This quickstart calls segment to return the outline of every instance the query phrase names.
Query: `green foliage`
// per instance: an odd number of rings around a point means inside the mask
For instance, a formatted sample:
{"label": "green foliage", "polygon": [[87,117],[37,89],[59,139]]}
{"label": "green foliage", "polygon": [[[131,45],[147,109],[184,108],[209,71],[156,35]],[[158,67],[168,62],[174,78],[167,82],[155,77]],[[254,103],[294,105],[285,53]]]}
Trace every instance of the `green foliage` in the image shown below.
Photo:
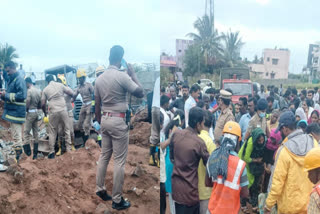
{"label": "green foliage", "polygon": [[207,67],[205,63],[205,58],[201,51],[201,47],[198,45],[192,45],[186,50],[184,58],[184,63],[185,67],[183,75],[186,76],[192,76],[196,73],[205,73],[207,69]]}
{"label": "green foliage", "polygon": [[165,67],[161,67],[160,70],[160,82],[161,86],[165,87],[169,84],[168,83],[173,81],[174,77],[172,73],[169,68]]}
{"label": "green foliage", "polygon": [[233,67],[238,66],[242,64],[240,56],[240,51],[244,44],[242,41],[241,37],[239,35],[239,31],[235,32],[232,32],[230,29],[230,31],[225,34],[226,33],[222,33],[224,42],[224,49],[223,56],[226,63],[230,65],[230,67]]}
{"label": "green foliage", "polygon": [[4,65],[5,64],[10,61],[14,61],[17,58],[19,58],[18,54],[16,54],[16,50],[13,46],[9,45],[8,44],[7,42],[5,45],[0,44],[0,64]]}

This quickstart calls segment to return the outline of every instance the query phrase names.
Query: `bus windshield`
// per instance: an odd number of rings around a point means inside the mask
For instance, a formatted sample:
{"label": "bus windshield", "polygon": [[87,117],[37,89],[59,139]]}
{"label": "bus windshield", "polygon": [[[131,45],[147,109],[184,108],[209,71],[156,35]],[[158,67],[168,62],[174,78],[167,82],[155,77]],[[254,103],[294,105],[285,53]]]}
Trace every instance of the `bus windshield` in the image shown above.
{"label": "bus windshield", "polygon": [[248,83],[224,83],[224,89],[228,89],[228,88],[232,90],[233,94],[233,95],[240,96],[246,96],[252,94],[252,84]]}

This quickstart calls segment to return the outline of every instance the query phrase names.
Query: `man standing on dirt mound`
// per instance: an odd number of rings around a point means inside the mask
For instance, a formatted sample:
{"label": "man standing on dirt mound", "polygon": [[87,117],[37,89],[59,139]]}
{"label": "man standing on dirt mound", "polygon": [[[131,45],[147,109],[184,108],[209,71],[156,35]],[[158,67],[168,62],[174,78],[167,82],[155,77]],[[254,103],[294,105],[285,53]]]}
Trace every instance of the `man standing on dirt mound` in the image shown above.
{"label": "man standing on dirt mound", "polygon": [[[123,67],[128,67],[127,73],[119,70],[123,61],[124,49],[120,46],[116,45],[111,48],[109,59],[110,65],[102,75],[96,80],[95,87],[95,113],[97,121],[101,124],[101,131],[102,137],[101,152],[97,168],[96,187],[96,194],[105,201],[113,199],[112,207],[118,210],[130,208],[130,202],[126,201],[122,196],[122,188],[124,181],[124,164],[125,166],[128,151],[129,137],[129,130],[128,123],[126,115],[128,108],[127,99],[127,92],[139,98],[144,97],[143,89],[139,82],[131,65],[125,63]],[[105,179],[107,167],[113,152],[114,158],[114,167],[113,184],[112,197],[108,195],[105,186]],[[101,110],[103,114],[101,119]]]}
{"label": "man standing on dirt mound", "polygon": [[2,118],[10,123],[11,134],[14,142],[13,148],[15,152],[16,156],[16,160],[19,161],[19,158],[22,152],[22,125],[25,121],[26,111],[26,103],[27,91],[26,84],[23,78],[19,74],[16,69],[16,66],[14,62],[10,61],[11,62],[6,63],[4,67],[6,72],[9,77],[7,85],[6,90],[1,92],[1,99],[5,102],[4,106],[4,110]]}
{"label": "man standing on dirt mound", "polygon": [[85,69],[78,69],[77,72],[77,77],[79,80],[80,85],[77,87],[74,97],[74,101],[80,92],[81,98],[82,96],[83,103],[81,107],[80,113],[79,115],[78,126],[81,131],[82,127],[84,131],[83,142],[84,140],[83,146],[85,146],[85,144],[88,139],[90,134],[91,120],[91,110],[92,98],[94,91],[93,87],[92,87],[91,83],[85,82],[86,78],[86,74]]}
{"label": "man standing on dirt mound", "polygon": [[69,88],[65,86],[61,83],[55,82],[53,75],[49,75],[45,78],[49,85],[43,90],[41,101],[42,109],[46,117],[47,116],[46,105],[46,101],[50,102],[49,103],[49,152],[48,159],[55,159],[55,154],[54,147],[58,131],[59,125],[62,125],[62,129],[64,130],[65,141],[67,149],[67,151],[71,151],[71,141],[69,125],[69,121],[66,103],[64,98],[64,94],[69,94],[67,95],[73,96],[73,91]]}

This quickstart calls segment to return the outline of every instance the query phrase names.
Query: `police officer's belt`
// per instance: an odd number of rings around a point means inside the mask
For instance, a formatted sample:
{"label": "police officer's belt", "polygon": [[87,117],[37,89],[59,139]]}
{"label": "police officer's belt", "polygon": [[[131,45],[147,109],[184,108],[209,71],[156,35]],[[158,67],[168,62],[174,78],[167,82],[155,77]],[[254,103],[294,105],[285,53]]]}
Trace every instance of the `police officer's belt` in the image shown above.
{"label": "police officer's belt", "polygon": [[125,115],[125,113],[121,113],[109,112],[104,112],[103,115],[105,116],[114,117],[118,117],[125,118],[126,113]]}

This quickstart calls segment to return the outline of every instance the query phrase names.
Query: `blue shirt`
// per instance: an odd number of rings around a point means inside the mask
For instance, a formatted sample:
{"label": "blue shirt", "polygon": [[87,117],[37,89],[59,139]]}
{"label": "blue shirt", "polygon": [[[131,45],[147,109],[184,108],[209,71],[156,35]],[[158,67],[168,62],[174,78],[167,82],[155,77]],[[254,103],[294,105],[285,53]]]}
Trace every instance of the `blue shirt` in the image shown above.
{"label": "blue shirt", "polygon": [[241,117],[241,118],[239,122],[240,128],[241,128],[242,138],[243,139],[246,133],[249,123],[251,119],[251,117],[249,113],[245,114]]}

